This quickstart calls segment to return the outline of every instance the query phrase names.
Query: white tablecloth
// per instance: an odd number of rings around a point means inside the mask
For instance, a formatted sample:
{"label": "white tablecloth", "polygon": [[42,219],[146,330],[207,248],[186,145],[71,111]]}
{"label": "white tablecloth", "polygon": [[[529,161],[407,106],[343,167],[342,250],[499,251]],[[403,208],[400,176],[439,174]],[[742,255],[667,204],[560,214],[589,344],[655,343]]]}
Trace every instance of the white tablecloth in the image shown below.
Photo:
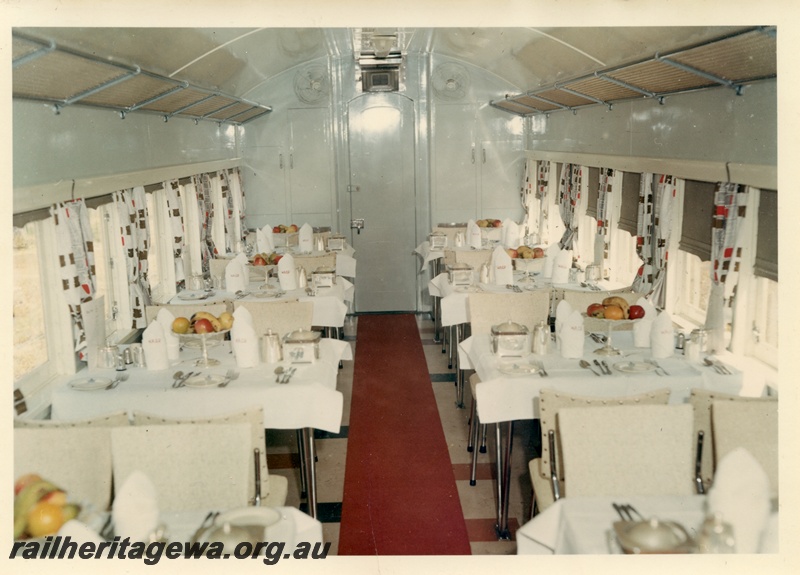
{"label": "white tablecloth", "polygon": [[473,335],[468,357],[481,380],[476,386],[477,408],[481,423],[491,423],[538,418],[538,397],[540,389],[549,388],[564,392],[589,396],[612,396],[637,394],[667,387],[671,390],[670,403],[683,403],[687,401],[692,388],[702,388],[730,394],[741,394],[743,374],[731,367],[732,375],[720,375],[710,367],[689,363],[682,355],[657,361],[669,375],[657,375],[656,370],[634,374],[621,373],[612,366],[619,362],[642,361],[651,357],[650,349],[632,347],[632,332],[619,332],[614,334],[614,343],[626,356],[600,356],[593,353],[600,345],[586,337],[584,359],[591,362],[595,359],[604,359],[611,367],[613,375],[596,376],[588,370],[580,367],[578,359],[564,359],[555,349],[553,344],[549,353],[543,356],[532,355],[516,362],[542,361],[548,376],[532,375],[505,375],[497,369],[501,362],[491,351],[489,335]]}
{"label": "white tablecloth", "polygon": [[[237,369],[228,341],[209,349],[209,357],[221,360],[219,365],[207,368],[196,368],[193,361],[201,354],[197,348],[184,348],[181,352],[180,361],[167,370],[155,371],[128,366],[129,379],[110,390],[78,391],[71,388],[67,379],[54,389],[52,397],[52,419],[73,420],[99,416],[120,411],[141,411],[165,417],[181,418],[217,416],[260,405],[264,408],[264,428],[281,429],[316,428],[336,433],[340,430],[343,406],[343,394],[336,390],[339,360],[352,360],[352,350],[348,342],[324,338],[320,342],[320,358],[315,364],[296,364],[297,370],[289,384],[276,384],[274,370],[279,364],[261,364],[253,368]],[[172,374],[176,371],[200,371],[205,374],[223,374],[233,367],[239,371],[239,377],[224,388],[172,388]],[[93,377],[114,377],[114,370],[97,370],[92,372]],[[282,366],[289,367],[288,362],[281,362]],[[74,379],[84,376],[79,372]]]}
{"label": "white tablecloth", "polygon": [[[695,539],[705,517],[705,495],[689,496],[649,496],[578,498],[565,497],[556,502],[523,526],[516,532],[517,554],[598,554],[621,553],[618,543],[610,534],[613,530],[613,523],[621,519],[612,506],[614,502],[630,504],[646,518],[656,517],[662,520],[679,522]],[[777,552],[778,526],[778,513],[774,512],[762,535],[762,552]]]}

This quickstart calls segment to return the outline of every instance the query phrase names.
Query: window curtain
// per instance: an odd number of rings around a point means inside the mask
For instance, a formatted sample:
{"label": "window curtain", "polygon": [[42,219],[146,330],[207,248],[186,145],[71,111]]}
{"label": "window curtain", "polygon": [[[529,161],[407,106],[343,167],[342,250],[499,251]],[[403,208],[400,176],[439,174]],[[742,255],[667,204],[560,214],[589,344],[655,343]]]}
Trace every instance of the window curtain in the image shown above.
{"label": "window curtain", "polygon": [[648,292],[652,304],[662,310],[665,306],[668,247],[671,230],[671,214],[677,189],[677,177],[662,174],[643,178],[640,188],[640,200],[637,227],[637,252],[643,263],[633,283],[634,292]]}
{"label": "window curtain", "polygon": [[87,209],[83,200],[79,199],[55,204],[49,209],[54,221],[62,290],[69,308],[72,319],[74,350],[80,360],[87,360],[87,345],[81,308],[81,304],[92,300],[95,292],[95,271],[93,237]]}
{"label": "window curtain", "polygon": [[218,172],[218,174],[223,193],[223,198],[227,198],[230,227],[229,225],[229,234],[233,253],[238,253],[244,250],[244,245],[246,234],[246,228],[244,224],[245,204],[245,200],[238,167],[230,170],[225,170]]}
{"label": "window curtain", "polygon": [[595,245],[595,263],[601,265],[601,270],[607,270],[610,266],[610,243],[612,224],[612,197],[613,187],[616,175],[615,170],[605,168],[601,168],[599,174],[599,185],[598,189],[596,213],[597,223]]}
{"label": "window curtain", "polygon": [[525,218],[524,243],[531,245],[541,242],[541,234],[540,221],[542,214],[542,196],[539,191],[539,183],[538,176],[541,163],[550,163],[548,162],[539,162],[529,158],[526,162],[523,183],[521,192],[523,207],[525,211]]}
{"label": "window curtain", "polygon": [[184,264],[182,255],[184,246],[184,233],[182,211],[180,198],[181,192],[180,184],[178,179],[173,179],[166,185],[167,209],[169,224],[172,234],[173,259],[175,268],[175,276],[176,286],[179,287],[185,283],[185,275]]}
{"label": "window curtain", "polygon": [[711,277],[712,285],[709,297],[705,327],[712,335],[714,349],[722,349],[724,345],[725,324],[732,320],[732,309],[737,284],[742,253],[743,232],[749,196],[749,187],[729,183],[718,183],[714,195],[713,227],[711,237]]}
{"label": "window curtain", "polygon": [[582,174],[582,170],[580,165],[570,164],[565,164],[562,171],[559,187],[559,211],[565,227],[566,228],[559,243],[562,249],[568,250],[573,248],[573,244],[574,236],[577,230],[577,222],[575,218],[575,209],[580,197],[580,190]]}
{"label": "window curtain", "polygon": [[202,268],[204,273],[210,269],[209,260],[217,253],[212,233],[211,233],[214,215],[212,196],[209,179],[204,177],[204,174],[198,174],[191,177],[192,182],[194,185],[198,203],[198,212],[199,238],[201,250]]}
{"label": "window curtain", "polygon": [[120,239],[125,255],[125,261],[132,320],[131,329],[146,328],[145,307],[151,303],[149,286],[147,280],[148,227],[147,223],[145,194],[143,186],[131,189],[114,192],[112,198],[115,208],[118,212],[120,225]]}
{"label": "window curtain", "polygon": [[548,231],[549,229],[549,208],[547,200],[549,188],[551,164],[550,161],[537,161],[536,166],[536,189],[535,196],[539,203],[539,208],[541,215],[537,222],[539,226],[537,240],[538,244],[549,244],[550,240]]}

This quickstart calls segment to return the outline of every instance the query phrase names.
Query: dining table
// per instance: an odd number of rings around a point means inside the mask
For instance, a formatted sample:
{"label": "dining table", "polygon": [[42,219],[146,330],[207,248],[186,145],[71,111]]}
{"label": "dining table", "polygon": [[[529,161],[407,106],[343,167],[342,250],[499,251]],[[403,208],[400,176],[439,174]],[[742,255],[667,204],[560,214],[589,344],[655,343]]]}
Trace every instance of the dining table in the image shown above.
{"label": "dining table", "polygon": [[[598,355],[595,351],[606,346],[595,340],[589,332],[585,336],[582,358],[563,358],[551,337],[546,354],[530,354],[517,358],[500,358],[492,352],[489,334],[471,335],[469,346],[463,346],[469,361],[480,379],[475,388],[477,414],[481,424],[496,424],[496,449],[498,473],[498,488],[497,531],[500,538],[508,538],[508,490],[510,483],[513,422],[519,420],[539,419],[539,393],[543,388],[584,396],[612,397],[639,394],[667,387],[670,391],[670,404],[686,403],[695,388],[735,395],[760,395],[764,390],[743,389],[743,373],[732,366],[727,366],[727,373],[721,373],[712,366],[689,361],[686,357],[677,353],[671,357],[654,359],[650,348],[636,348],[631,330],[614,333],[614,343],[620,355]],[[601,369],[594,360],[605,361],[611,374],[600,375]],[[581,367],[581,360],[588,362],[589,368]]]}
{"label": "dining table", "polygon": [[[119,373],[112,369],[85,368],[73,376],[65,378],[55,386],[52,396],[52,418],[60,420],[81,420],[126,410],[130,414],[137,411],[168,418],[214,417],[257,406],[263,407],[263,426],[268,429],[292,429],[301,431],[305,470],[308,483],[308,502],[311,516],[316,518],[316,472],[313,430],[318,429],[334,433],[340,432],[343,410],[343,394],[336,389],[340,361],[354,359],[349,342],[330,338],[321,338],[319,346],[319,359],[311,363],[292,363],[287,359],[273,363],[261,362],[253,368],[238,368],[228,340],[207,348],[208,359],[220,362],[210,367],[197,366],[202,361],[200,348],[183,345],[177,360],[173,361],[168,369],[156,370],[128,365],[125,371],[126,379],[110,389],[91,386],[87,389],[74,384],[87,379],[113,378]],[[198,386],[185,385],[174,387],[174,375],[176,371],[193,372],[205,377],[197,378]],[[203,384],[225,374],[230,370],[238,371],[238,377],[225,386]],[[294,369],[287,383],[279,376]]]}
{"label": "dining table", "polygon": [[[624,552],[615,533],[614,524],[623,520],[614,505],[631,506],[640,515],[632,514],[632,520],[649,520],[654,518],[661,522],[675,522],[684,528],[692,540],[696,541],[708,512],[707,495],[638,495],[634,496],[563,497],[516,530],[517,555],[546,554],[590,554],[595,555],[620,554]],[[760,553],[777,553],[779,513],[777,509],[773,509],[762,533]]]}

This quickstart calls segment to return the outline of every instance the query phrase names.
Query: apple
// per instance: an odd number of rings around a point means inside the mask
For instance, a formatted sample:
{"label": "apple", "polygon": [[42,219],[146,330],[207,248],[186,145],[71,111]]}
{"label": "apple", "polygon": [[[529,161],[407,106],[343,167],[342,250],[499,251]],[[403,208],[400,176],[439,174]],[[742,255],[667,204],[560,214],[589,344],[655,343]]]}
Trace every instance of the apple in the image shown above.
{"label": "apple", "polygon": [[489,223],[487,220],[481,219],[476,222],[477,226],[483,228],[488,227]]}
{"label": "apple", "polygon": [[605,319],[613,320],[617,320],[624,319],[624,313],[622,308],[616,305],[606,305],[604,311],[604,315]]}
{"label": "apple", "polygon": [[273,233],[281,233],[281,229],[280,226],[274,226],[272,230]]}
{"label": "apple", "polygon": [[514,259],[518,258],[519,256],[518,250],[509,248],[505,250],[511,258]]}
{"label": "apple", "polygon": [[645,317],[645,311],[643,307],[639,305],[631,305],[629,308],[628,315],[629,319],[639,319]]}
{"label": "apple", "polygon": [[260,255],[256,255],[253,260],[253,265],[256,266],[266,266],[267,262],[264,258],[264,257]]}
{"label": "apple", "polygon": [[543,249],[539,247],[535,247],[534,249],[533,247],[533,258],[536,259],[545,257],[545,253]]}
{"label": "apple", "polygon": [[14,485],[14,494],[15,496],[21,492],[26,486],[32,483],[43,480],[40,475],[32,473],[21,475],[15,482]]}
{"label": "apple", "polygon": [[204,333],[213,333],[214,331],[213,326],[208,319],[203,318],[195,321],[194,324],[194,329],[195,333],[199,334]]}
{"label": "apple", "polygon": [[291,233],[298,232],[298,226],[294,224],[292,224],[287,228],[287,232]]}
{"label": "apple", "polygon": [[496,218],[493,222],[493,227],[498,228],[502,227],[502,221],[497,219]]}
{"label": "apple", "polygon": [[594,303],[589,305],[587,309],[587,316],[591,317],[600,318],[604,318],[605,305],[598,303]]}
{"label": "apple", "polygon": [[218,317],[222,329],[229,329],[233,326],[234,319],[233,315],[229,312],[226,311],[221,313]]}
{"label": "apple", "polygon": [[43,496],[40,500],[46,502],[56,505],[61,506],[65,505],[67,501],[67,496],[65,491],[59,490],[55,490]]}
{"label": "apple", "polygon": [[276,265],[277,265],[280,260],[281,260],[283,256],[280,254],[275,254],[274,258],[273,259],[273,264]]}
{"label": "apple", "polygon": [[190,321],[185,317],[176,317],[172,323],[172,332],[180,334],[184,334],[188,332],[190,327]]}

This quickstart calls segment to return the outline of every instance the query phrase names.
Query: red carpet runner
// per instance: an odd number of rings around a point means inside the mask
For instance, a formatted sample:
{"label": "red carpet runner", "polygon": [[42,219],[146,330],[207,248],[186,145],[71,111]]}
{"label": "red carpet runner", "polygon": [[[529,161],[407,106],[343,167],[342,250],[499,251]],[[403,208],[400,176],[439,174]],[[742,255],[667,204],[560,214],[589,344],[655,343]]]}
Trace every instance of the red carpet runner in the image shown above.
{"label": "red carpet runner", "polygon": [[470,545],[452,468],[414,315],[363,315],[358,318],[357,339],[339,547],[339,555],[470,555]]}

